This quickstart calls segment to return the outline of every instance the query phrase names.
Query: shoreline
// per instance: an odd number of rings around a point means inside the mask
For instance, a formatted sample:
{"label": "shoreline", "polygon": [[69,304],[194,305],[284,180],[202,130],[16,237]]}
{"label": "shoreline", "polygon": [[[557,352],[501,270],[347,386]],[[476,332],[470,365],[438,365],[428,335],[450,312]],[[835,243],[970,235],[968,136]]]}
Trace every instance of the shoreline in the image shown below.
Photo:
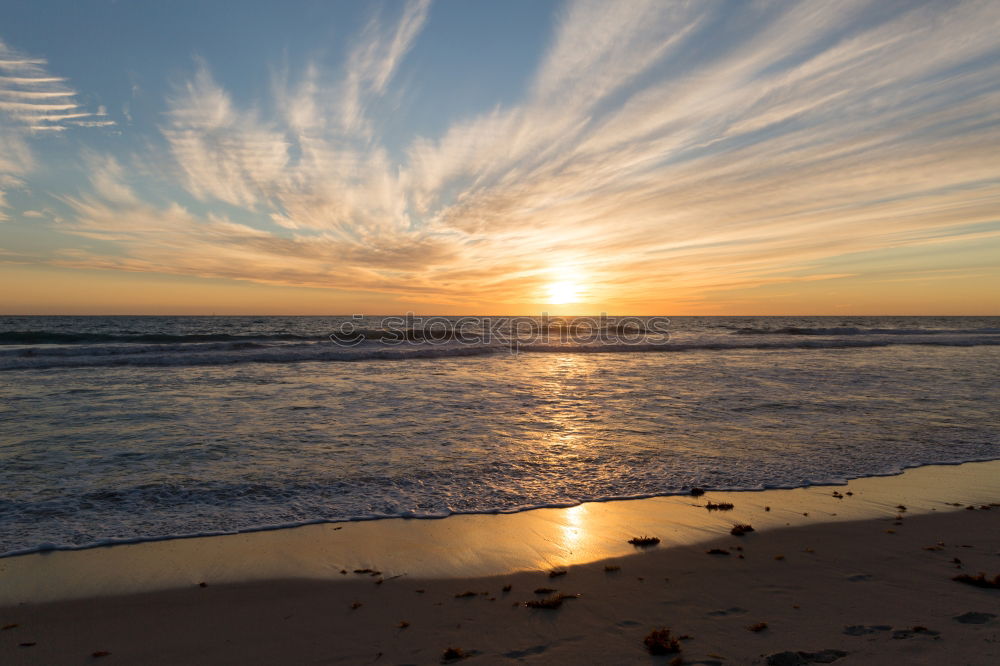
{"label": "shoreline", "polygon": [[[546,570],[626,556],[637,552],[627,539],[649,533],[661,538],[661,550],[707,542],[727,533],[734,523],[751,523],[760,532],[790,527],[892,517],[897,514],[896,504],[906,504],[909,516],[946,511],[962,506],[987,504],[1000,500],[1000,460],[959,464],[920,466],[892,476],[861,477],[845,484],[748,491],[708,491],[704,496],[678,495],[584,503],[565,508],[543,508],[511,513],[452,515],[442,519],[391,519],[317,524],[228,535],[161,540],[69,550],[46,551],[0,558],[0,605],[102,597],[181,588],[205,581],[220,584],[297,578],[301,579],[343,581],[342,571],[369,568],[383,572],[384,577],[463,578]],[[731,511],[706,511],[707,501],[734,503]]]}
{"label": "shoreline", "polygon": [[[67,551],[72,552],[119,546],[132,546],[158,542],[246,535],[324,525],[342,526],[346,524],[379,521],[406,520],[442,520],[458,516],[484,516],[517,514],[545,509],[570,509],[583,505],[677,497],[692,497],[688,489],[682,491],[596,498],[572,502],[522,506],[480,511],[454,511],[446,514],[380,515],[353,517],[338,519],[316,519],[284,524],[257,526],[238,530],[128,538],[112,538],[79,545],[58,545],[48,544],[0,553],[0,561],[10,558]],[[727,493],[757,493],[781,490],[791,490],[845,487],[852,481],[900,476],[912,470],[928,467],[956,467],[979,463],[1000,463],[1000,456],[949,462],[916,463],[899,468],[894,471],[854,476],[839,480],[817,481],[806,481],[799,485],[722,489],[706,487],[704,491],[716,494]]]}

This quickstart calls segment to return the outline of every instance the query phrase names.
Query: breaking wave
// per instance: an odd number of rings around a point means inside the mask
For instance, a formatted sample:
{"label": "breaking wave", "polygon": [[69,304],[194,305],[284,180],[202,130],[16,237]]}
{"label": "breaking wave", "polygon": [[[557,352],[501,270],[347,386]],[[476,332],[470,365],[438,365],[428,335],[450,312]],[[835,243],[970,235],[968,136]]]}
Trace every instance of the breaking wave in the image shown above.
{"label": "breaking wave", "polygon": [[329,341],[315,342],[280,343],[246,339],[238,342],[161,345],[75,345],[0,349],[0,371],[59,368],[131,366],[138,367],[220,365],[254,363],[351,362],[373,360],[396,361],[519,353],[653,353],[729,350],[835,349],[883,347],[897,345],[923,345],[961,347],[1000,345],[1000,335],[969,334],[964,330],[962,334],[888,337],[835,337],[831,339],[811,339],[729,340],[723,339],[660,342],[652,343],[549,343],[541,342],[478,344],[460,344],[451,339],[411,340],[403,344],[383,344],[374,339],[355,346],[342,346]]}

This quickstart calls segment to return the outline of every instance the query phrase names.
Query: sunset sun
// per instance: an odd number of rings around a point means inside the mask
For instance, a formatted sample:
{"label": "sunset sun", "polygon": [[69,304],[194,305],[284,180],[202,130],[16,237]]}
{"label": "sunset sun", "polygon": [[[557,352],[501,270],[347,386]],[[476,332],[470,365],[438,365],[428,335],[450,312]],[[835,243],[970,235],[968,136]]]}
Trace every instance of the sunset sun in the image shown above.
{"label": "sunset sun", "polygon": [[572,281],[565,280],[554,282],[547,285],[547,303],[559,305],[574,303],[578,302],[580,289],[578,284]]}

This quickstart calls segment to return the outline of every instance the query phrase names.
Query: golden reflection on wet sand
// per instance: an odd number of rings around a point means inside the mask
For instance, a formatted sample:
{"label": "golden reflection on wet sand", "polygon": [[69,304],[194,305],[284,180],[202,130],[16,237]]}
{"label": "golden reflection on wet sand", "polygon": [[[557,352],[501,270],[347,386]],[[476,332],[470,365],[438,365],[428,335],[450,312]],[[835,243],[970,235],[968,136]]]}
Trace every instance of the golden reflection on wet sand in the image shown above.
{"label": "golden reflection on wet sand", "polygon": [[[479,576],[525,570],[545,570],[641,553],[626,540],[647,534],[661,538],[660,548],[705,541],[727,533],[734,523],[751,523],[758,531],[812,523],[892,517],[904,503],[909,515],[959,509],[955,505],[979,504],[1000,499],[1000,461],[953,466],[931,466],[910,470],[899,476],[857,479],[844,486],[821,486],[788,490],[709,492],[704,497],[678,496],[591,503],[565,508],[540,509],[513,514],[459,515],[440,520],[398,519],[315,525],[261,532],[33,554],[0,560],[0,604],[95,596],[184,586],[207,580],[215,583],[288,578],[342,579],[341,571],[372,567],[387,576],[438,577]],[[706,511],[706,500],[733,502],[733,511]]]}

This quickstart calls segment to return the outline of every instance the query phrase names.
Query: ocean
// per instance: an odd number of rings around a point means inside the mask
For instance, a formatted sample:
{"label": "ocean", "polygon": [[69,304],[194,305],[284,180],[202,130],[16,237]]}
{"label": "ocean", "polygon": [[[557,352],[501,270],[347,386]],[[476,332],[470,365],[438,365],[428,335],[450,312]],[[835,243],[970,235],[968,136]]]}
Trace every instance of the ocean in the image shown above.
{"label": "ocean", "polygon": [[686,317],[666,318],[250,317],[7,317],[0,320],[0,554],[274,528],[319,522],[399,517],[434,518],[457,513],[509,512],[590,501],[684,493],[694,486],[725,490],[804,486],[899,472],[909,466],[1000,459],[1000,317]]}

